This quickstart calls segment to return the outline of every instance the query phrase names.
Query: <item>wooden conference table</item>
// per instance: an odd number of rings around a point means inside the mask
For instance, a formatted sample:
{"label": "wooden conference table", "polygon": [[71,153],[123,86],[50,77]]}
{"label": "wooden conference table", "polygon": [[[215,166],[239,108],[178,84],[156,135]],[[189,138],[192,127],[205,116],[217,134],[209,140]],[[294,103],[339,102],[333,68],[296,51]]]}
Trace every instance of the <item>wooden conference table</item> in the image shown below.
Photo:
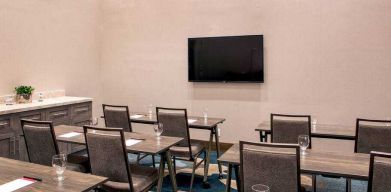
{"label": "wooden conference table", "polygon": [[56,174],[52,167],[35,164],[27,162],[4,158],[0,158],[0,185],[10,182],[14,180],[19,179],[25,176],[39,178],[43,181],[38,181],[32,184],[17,190],[21,192],[24,191],[40,191],[55,192],[62,191],[73,192],[88,191],[98,186],[107,181],[107,178],[93,175],[76,172],[68,170],[64,172],[65,180],[60,182],[53,179],[56,175]]}
{"label": "wooden conference table", "polygon": [[[351,179],[364,180],[368,180],[369,168],[369,154],[351,153],[323,152],[322,151],[306,150],[307,154],[301,157],[300,161],[301,163],[301,173],[315,175],[321,175],[337,177],[341,177]],[[232,168],[234,169],[235,175],[239,175],[240,155],[239,144],[234,144],[231,148],[224,153],[218,160],[221,164],[222,163],[228,164],[228,175],[226,187],[226,191],[230,191],[231,187],[231,180]],[[240,186],[240,177],[236,176],[237,185]],[[241,189],[238,186],[238,191]]]}
{"label": "wooden conference table", "polygon": [[[131,132],[125,132],[124,134],[126,140],[131,139],[138,139],[143,141],[127,147],[128,152],[138,153],[142,153],[154,155],[160,155],[161,159],[159,169],[159,178],[157,188],[158,191],[161,191],[164,176],[164,172],[165,164],[167,163],[168,168],[171,180],[172,188],[173,191],[177,191],[177,187],[174,169],[169,148],[175,145],[184,139],[182,138],[161,136],[159,141],[156,136],[141,133]],[[71,126],[63,125],[54,127],[57,141],[68,143],[78,144],[85,145],[84,131],[82,127]],[[83,133],[69,138],[61,137],[60,136],[69,132],[74,132]]]}
{"label": "wooden conference table", "polygon": [[[205,120],[204,117],[194,116],[188,116],[189,123],[188,121],[188,123],[190,128],[205,130],[209,130],[210,132],[209,142],[208,147],[207,158],[209,161],[210,157],[210,152],[212,151],[213,139],[214,137],[215,141],[215,145],[216,149],[217,157],[220,157],[220,148],[218,132],[218,124],[224,123],[225,119],[223,118],[219,118],[209,117]],[[135,123],[148,124],[153,124],[157,123],[157,119],[155,114],[149,115],[145,113],[131,112],[130,116],[131,122]],[[222,177],[222,169],[220,164],[218,165],[219,171],[219,176]],[[209,165],[209,162],[207,162],[207,165]],[[206,184],[206,181],[204,181],[204,184]]]}
{"label": "wooden conference table", "polygon": [[[356,132],[355,134],[356,128],[353,126],[340,125],[328,124],[317,124],[316,126],[312,125],[311,133],[311,137],[323,138],[338,139],[351,140],[355,140],[355,138]],[[261,123],[260,123],[255,130],[255,131],[259,131],[260,137],[260,141],[265,142],[267,142],[267,136],[271,134],[271,128],[270,121],[266,121]]]}

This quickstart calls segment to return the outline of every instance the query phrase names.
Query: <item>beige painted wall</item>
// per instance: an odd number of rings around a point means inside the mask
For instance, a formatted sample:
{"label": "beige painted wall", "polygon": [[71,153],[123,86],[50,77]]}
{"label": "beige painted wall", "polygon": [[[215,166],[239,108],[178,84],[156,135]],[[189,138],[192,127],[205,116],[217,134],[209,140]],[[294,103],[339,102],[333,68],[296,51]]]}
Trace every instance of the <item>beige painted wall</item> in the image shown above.
{"label": "beige painted wall", "polygon": [[13,88],[17,85],[24,84],[32,85],[36,87],[36,91],[41,91],[63,89],[67,90],[67,95],[80,96],[89,96],[94,98],[97,107],[101,100],[99,96],[100,82],[99,78],[100,64],[99,48],[100,42],[99,36],[100,18],[100,6],[99,1],[92,0],[74,1],[28,0],[0,0],[0,66],[1,72],[0,95],[8,94],[13,92]]}
{"label": "beige painted wall", "polygon": [[[260,121],[267,120],[271,112],[310,114],[315,115],[320,123],[340,123],[353,125],[355,117],[384,118],[391,115],[391,74],[391,0],[341,0],[337,1],[319,0],[167,0],[163,1],[141,0],[110,0],[60,1],[38,0],[0,0],[0,63],[1,75],[0,94],[8,94],[16,84],[32,84],[39,90],[66,89],[69,95],[90,96],[95,99],[95,114],[101,113],[100,103],[127,104],[134,110],[145,111],[148,104],[163,106],[188,108],[191,114],[200,115],[204,107],[208,107],[210,116],[226,117],[227,121],[222,126],[221,140],[228,142],[258,138],[253,129]],[[245,35],[247,34],[263,34],[265,39],[265,50],[266,78],[264,84],[187,83],[187,38],[204,36]],[[352,143],[317,140],[315,147],[329,149],[352,148]],[[195,138],[208,138],[205,132],[193,131]],[[151,131],[150,127],[137,125],[135,129]]]}
{"label": "beige painted wall", "polygon": [[[246,139],[257,139],[257,134],[252,130],[260,121],[268,119],[271,112],[279,113],[314,114],[320,123],[340,123],[353,125],[356,117],[383,118],[391,115],[391,74],[391,0],[343,0],[339,1],[317,0],[247,0],[218,0],[118,1],[103,1],[102,57],[103,97],[105,103],[128,104],[132,109],[145,111],[148,104],[172,107],[187,107],[192,115],[200,115],[203,108],[208,106],[211,116],[224,117],[228,120],[221,126],[222,132],[221,137],[223,141],[235,141]],[[187,82],[187,37],[237,35],[264,34],[266,77],[264,84],[243,84],[191,83]],[[206,138],[206,134],[196,132],[196,137]],[[351,149],[352,143],[344,145]],[[327,148],[326,144],[318,146]],[[340,148],[339,143],[333,147]]]}

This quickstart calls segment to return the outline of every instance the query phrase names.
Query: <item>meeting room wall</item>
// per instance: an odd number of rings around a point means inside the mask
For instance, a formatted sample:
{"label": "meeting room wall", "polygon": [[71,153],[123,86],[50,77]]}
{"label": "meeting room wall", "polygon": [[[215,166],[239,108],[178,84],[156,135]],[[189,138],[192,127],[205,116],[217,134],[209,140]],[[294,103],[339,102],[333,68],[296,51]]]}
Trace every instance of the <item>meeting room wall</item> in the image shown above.
{"label": "meeting room wall", "polygon": [[0,95],[13,93],[14,87],[18,85],[31,85],[35,87],[36,91],[65,90],[67,95],[93,97],[96,105],[95,109],[99,109],[100,98],[99,69],[100,65],[99,60],[99,30],[100,6],[99,1],[92,0],[82,1],[60,1],[38,0],[18,0],[12,1],[4,0],[0,0],[0,66],[1,72]]}
{"label": "meeting room wall", "polygon": [[[283,0],[279,1],[265,0],[212,0],[185,1],[181,0],[157,1],[134,1],[102,1],[102,32],[101,57],[103,85],[103,100],[107,103],[127,104],[135,110],[146,111],[148,104],[169,107],[187,107],[192,115],[201,115],[203,108],[208,107],[210,116],[224,117],[228,120],[222,125],[221,140],[227,142],[235,142],[239,140],[257,140],[258,136],[254,129],[262,120],[268,120],[270,113],[309,114],[314,115],[320,123],[329,123],[354,125],[356,117],[375,118],[385,118],[391,116],[391,72],[391,0],[355,0],[327,1]],[[265,84],[191,83],[187,81],[187,38],[193,37],[242,35],[264,34],[265,76]],[[340,144],[329,145],[325,143],[319,147],[335,149],[341,148]],[[196,138],[207,138],[207,134],[192,130]],[[352,150],[352,141],[342,146]],[[143,130],[147,126],[135,126]]]}

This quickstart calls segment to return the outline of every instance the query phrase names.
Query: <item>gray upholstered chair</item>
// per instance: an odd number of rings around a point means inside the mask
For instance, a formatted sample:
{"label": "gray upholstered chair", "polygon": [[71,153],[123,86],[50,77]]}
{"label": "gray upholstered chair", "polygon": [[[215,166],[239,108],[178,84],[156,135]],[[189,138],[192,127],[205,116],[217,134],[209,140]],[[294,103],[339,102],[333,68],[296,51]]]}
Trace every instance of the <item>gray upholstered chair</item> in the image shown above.
{"label": "gray upholstered chair", "polygon": [[391,190],[391,153],[375,152],[371,152],[370,155],[369,182],[368,180],[368,192],[390,192]]}
{"label": "gray upholstered chair", "polygon": [[391,121],[379,120],[357,119],[356,124],[356,131],[355,148],[355,152],[360,153],[370,153],[371,151],[375,151],[391,153]]}
{"label": "gray upholstered chair", "polygon": [[270,191],[289,192],[298,192],[303,190],[301,186],[300,167],[300,150],[298,145],[290,144],[260,143],[255,143],[240,141],[240,164],[241,188],[243,192],[252,191],[251,186],[258,184],[262,184],[270,187]]}
{"label": "gray upholstered chair", "polygon": [[[112,105],[102,104],[105,123],[106,127],[110,127],[121,128],[126,132],[132,132],[132,128],[128,106],[122,106]],[[142,157],[140,153],[138,153],[137,156],[137,164],[142,159],[148,156],[149,155],[143,155]],[[154,168],[155,166],[155,158],[153,154],[152,156],[152,160]]]}
{"label": "gray upholstered chair", "polygon": [[124,135],[124,131],[120,128],[101,128],[88,126],[84,126],[84,131],[87,149],[90,158],[91,172],[92,174],[106,177],[110,179],[101,186],[103,190],[116,192],[121,191],[142,192],[147,191],[157,183],[158,177],[158,172],[156,168],[148,167],[137,165],[131,165],[128,163],[128,159]]}
{"label": "gray upholstered chair", "polygon": [[[25,120],[21,120],[22,129],[26,145],[28,156],[29,161],[33,163],[49,166],[52,166],[52,159],[53,155],[59,154],[59,151],[54,130],[52,122],[45,121],[41,121]],[[88,161],[88,157],[79,157],[77,162],[73,161],[77,155],[72,153],[67,156],[73,156],[73,158],[68,158],[68,168],[72,170],[84,172],[89,169]]]}
{"label": "gray upholstered chair", "polygon": [[[184,138],[179,144],[170,148],[171,154],[173,156],[174,168],[176,167],[176,159],[188,161],[193,161],[193,166],[192,175],[190,185],[190,192],[192,189],[195,174],[195,170],[204,162],[204,169],[207,165],[206,152],[204,145],[199,141],[191,140],[189,132],[187,110],[183,109],[165,108],[157,107],[156,109],[157,119],[158,123],[163,123],[163,131],[162,135],[167,136],[179,137]],[[197,160],[202,153],[204,151],[204,157],[201,161],[197,163]],[[204,170],[204,178],[206,173]]]}
{"label": "gray upholstered chair", "polygon": [[309,135],[310,140],[309,149],[312,145],[311,138],[311,116],[307,115],[291,115],[275,114],[271,114],[271,143],[279,143],[298,144],[298,135]]}
{"label": "gray upholstered chair", "polygon": [[128,106],[123,106],[109,105],[103,104],[102,107],[103,107],[103,111],[105,123],[106,127],[112,127],[121,128],[126,132],[132,132],[132,128],[131,123]]}

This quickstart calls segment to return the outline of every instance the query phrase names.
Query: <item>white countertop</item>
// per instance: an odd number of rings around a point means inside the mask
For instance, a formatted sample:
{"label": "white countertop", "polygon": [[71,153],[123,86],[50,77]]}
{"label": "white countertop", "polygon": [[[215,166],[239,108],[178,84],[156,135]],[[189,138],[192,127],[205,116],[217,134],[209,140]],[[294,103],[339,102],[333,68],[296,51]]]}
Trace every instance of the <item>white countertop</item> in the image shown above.
{"label": "white countertop", "polygon": [[0,115],[2,115],[21,112],[40,109],[54,107],[73,104],[81,103],[85,102],[89,102],[93,100],[92,98],[82,97],[75,97],[66,96],[62,97],[44,99],[41,103],[36,100],[35,100],[31,103],[10,105],[0,104]]}

